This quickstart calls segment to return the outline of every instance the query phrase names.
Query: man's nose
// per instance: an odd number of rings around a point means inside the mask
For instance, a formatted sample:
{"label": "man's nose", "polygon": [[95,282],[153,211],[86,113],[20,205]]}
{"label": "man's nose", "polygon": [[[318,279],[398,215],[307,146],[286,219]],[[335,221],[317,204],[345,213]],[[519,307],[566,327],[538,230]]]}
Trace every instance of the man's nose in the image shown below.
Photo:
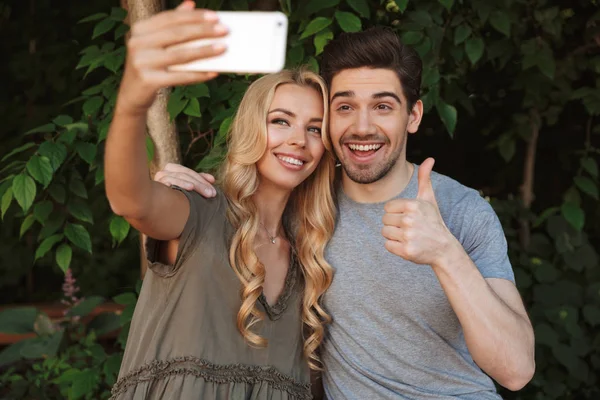
{"label": "man's nose", "polygon": [[357,115],[355,123],[355,133],[362,135],[375,134],[376,132],[375,126],[370,115],[369,110],[361,110]]}

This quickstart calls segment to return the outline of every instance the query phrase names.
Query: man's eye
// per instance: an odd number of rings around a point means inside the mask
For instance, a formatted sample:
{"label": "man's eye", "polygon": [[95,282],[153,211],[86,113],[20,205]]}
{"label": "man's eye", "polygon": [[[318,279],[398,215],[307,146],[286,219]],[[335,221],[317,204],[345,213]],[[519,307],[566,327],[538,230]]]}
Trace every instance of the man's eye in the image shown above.
{"label": "man's eye", "polygon": [[337,108],[338,111],[346,111],[350,110],[350,106],[346,105],[342,105]]}
{"label": "man's eye", "polygon": [[383,110],[390,110],[392,109],[389,105],[385,104],[379,104],[375,107],[378,109]]}

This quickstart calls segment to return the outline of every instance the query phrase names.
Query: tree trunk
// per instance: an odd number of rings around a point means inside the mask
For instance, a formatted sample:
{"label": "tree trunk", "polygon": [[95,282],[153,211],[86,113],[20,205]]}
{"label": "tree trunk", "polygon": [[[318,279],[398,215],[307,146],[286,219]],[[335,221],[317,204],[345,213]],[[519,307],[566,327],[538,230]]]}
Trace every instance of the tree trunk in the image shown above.
{"label": "tree trunk", "polygon": [[[538,140],[541,122],[539,114],[536,109],[532,109],[530,115],[531,135],[528,142],[523,172],[523,181],[521,187],[521,197],[523,206],[528,213],[534,200],[534,192],[535,164]],[[520,224],[520,243],[523,249],[527,250],[529,246],[531,237],[531,228],[528,215],[524,215],[521,219]]]}
{"label": "tree trunk", "polygon": [[[156,100],[149,109],[147,117],[147,131],[154,144],[154,157],[150,166],[150,170],[152,177],[168,163],[181,163],[179,140],[175,124],[171,121],[167,108],[168,99],[171,91],[170,88],[163,88],[158,92]],[[130,24],[147,18],[165,9],[165,0],[121,0],[122,5],[126,2],[128,13],[128,17]],[[144,242],[144,236],[140,235],[141,264],[140,266],[142,279],[144,275],[147,267],[145,259]]]}

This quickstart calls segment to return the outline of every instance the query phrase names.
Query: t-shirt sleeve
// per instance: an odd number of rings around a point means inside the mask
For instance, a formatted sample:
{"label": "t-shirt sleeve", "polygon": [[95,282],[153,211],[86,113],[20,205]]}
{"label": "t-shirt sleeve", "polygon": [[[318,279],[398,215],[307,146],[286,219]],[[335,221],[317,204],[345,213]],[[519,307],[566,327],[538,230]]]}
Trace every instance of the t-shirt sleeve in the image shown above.
{"label": "t-shirt sleeve", "polygon": [[462,240],[464,248],[484,278],[500,278],[515,282],[514,273],[508,255],[507,241],[501,224],[495,212],[488,202],[487,202],[477,194],[473,196],[469,196],[468,204],[463,209],[465,213],[464,217],[465,231]]}
{"label": "t-shirt sleeve", "polygon": [[189,202],[190,206],[190,212],[187,220],[180,237],[175,264],[171,265],[165,264],[158,261],[158,252],[161,241],[150,237],[146,238],[145,244],[148,267],[156,274],[163,277],[169,277],[174,275],[181,267],[196,249],[212,219],[218,210],[220,205],[220,192],[217,197],[209,198],[205,198],[196,192],[191,192],[174,186],[172,189],[181,191],[185,195]]}

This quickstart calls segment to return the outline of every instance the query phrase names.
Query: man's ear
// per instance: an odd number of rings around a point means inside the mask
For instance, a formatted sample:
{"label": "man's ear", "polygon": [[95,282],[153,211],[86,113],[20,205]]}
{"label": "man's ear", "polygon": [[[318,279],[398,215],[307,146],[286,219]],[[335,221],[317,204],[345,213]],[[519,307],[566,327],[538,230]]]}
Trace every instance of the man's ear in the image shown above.
{"label": "man's ear", "polygon": [[421,100],[415,102],[409,115],[409,119],[407,127],[407,131],[411,134],[416,133],[419,127],[421,120],[423,116],[423,104]]}

